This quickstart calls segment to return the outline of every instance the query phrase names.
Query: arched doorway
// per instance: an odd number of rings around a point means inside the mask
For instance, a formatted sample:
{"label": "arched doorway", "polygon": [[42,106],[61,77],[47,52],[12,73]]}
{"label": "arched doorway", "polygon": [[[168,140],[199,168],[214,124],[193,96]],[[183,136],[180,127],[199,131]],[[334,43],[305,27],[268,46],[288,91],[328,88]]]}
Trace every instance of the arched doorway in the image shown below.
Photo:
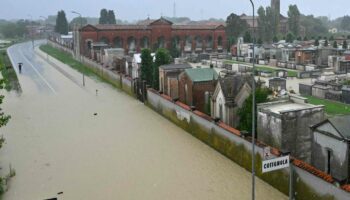
{"label": "arched doorway", "polygon": [[141,47],[144,48],[149,48],[149,38],[146,36],[144,36],[141,40]]}
{"label": "arched doorway", "polygon": [[113,40],[113,44],[115,48],[123,48],[123,39],[119,37],[117,37]]}
{"label": "arched doorway", "polygon": [[128,48],[129,52],[132,51],[130,52],[135,52],[136,50],[136,39],[132,36],[128,38]]}

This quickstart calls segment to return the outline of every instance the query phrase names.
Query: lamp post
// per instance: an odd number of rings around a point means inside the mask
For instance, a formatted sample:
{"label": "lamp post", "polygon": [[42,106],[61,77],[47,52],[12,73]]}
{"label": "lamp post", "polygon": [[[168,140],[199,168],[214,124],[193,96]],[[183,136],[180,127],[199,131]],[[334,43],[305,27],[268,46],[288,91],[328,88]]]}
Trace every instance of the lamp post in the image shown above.
{"label": "lamp post", "polygon": [[256,103],[255,88],[256,90],[255,79],[255,6],[253,0],[250,0],[252,6],[253,14],[253,58],[253,69],[252,74],[253,72],[252,93],[252,200],[255,200],[255,136],[256,132],[255,128],[255,124],[256,118],[255,120],[256,106],[255,108]]}
{"label": "lamp post", "polygon": [[45,26],[44,24],[45,29],[44,30],[46,40],[46,42],[48,38],[47,29],[47,21],[46,23],[47,18],[43,16],[40,16],[40,18],[44,19],[44,22]]}
{"label": "lamp post", "polygon": [[[82,62],[82,59],[80,54],[80,38],[79,29],[77,30],[78,34],[76,38],[78,40],[76,44],[78,45],[76,46],[75,48],[78,48],[77,46],[78,46],[79,46],[79,57],[79,61]],[[75,11],[70,11],[74,14],[79,15],[80,21],[80,27],[81,29],[83,25],[81,24],[83,24],[82,21],[82,15],[79,13]],[[85,76],[83,72],[82,71],[83,79],[83,86],[85,86]]]}
{"label": "lamp post", "polygon": [[31,23],[33,23],[33,19],[32,15],[28,14],[28,15],[31,19],[31,20],[30,24],[31,22],[30,29],[30,34],[32,42],[32,47],[34,50],[34,41],[33,30],[34,32],[33,28],[33,24]]}

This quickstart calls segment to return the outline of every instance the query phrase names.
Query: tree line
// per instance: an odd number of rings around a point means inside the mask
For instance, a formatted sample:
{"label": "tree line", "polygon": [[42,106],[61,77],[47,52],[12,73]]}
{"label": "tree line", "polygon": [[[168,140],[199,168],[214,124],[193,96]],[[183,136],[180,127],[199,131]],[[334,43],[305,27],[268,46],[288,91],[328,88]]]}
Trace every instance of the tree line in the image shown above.
{"label": "tree line", "polygon": [[[69,30],[73,30],[75,24],[76,25],[81,25],[83,26],[87,24],[87,18],[79,17],[73,18],[73,20],[69,23],[68,23],[65,12],[63,10],[59,11],[58,11],[56,19],[55,32],[67,35]],[[116,18],[113,10],[101,9],[100,14],[99,20],[99,24],[116,24]]]}
{"label": "tree line", "polygon": [[170,64],[172,60],[172,58],[168,50],[163,48],[158,48],[155,54],[155,59],[151,54],[151,50],[149,49],[143,49],[141,53],[141,79],[147,82],[145,83],[149,85],[154,89],[159,90],[159,67],[163,65]]}
{"label": "tree line", "polygon": [[[285,35],[281,33],[280,27],[277,25],[281,24],[276,22],[280,21],[280,14],[270,7],[259,7],[257,11],[257,24],[255,24],[256,30],[256,43],[267,43],[276,42],[283,39],[289,42],[296,40],[300,40],[315,39],[321,36],[331,36],[332,34],[328,32],[329,28],[335,27],[344,31],[350,31],[350,16],[345,16],[332,21],[327,18],[329,17],[316,17],[312,15],[305,15],[301,13],[296,5],[290,5],[287,14],[287,29],[288,31]],[[239,37],[244,37],[244,42],[251,42],[253,37],[251,35],[252,29],[246,20],[242,19],[239,15],[232,13],[226,18],[226,31],[229,45],[236,43]]]}

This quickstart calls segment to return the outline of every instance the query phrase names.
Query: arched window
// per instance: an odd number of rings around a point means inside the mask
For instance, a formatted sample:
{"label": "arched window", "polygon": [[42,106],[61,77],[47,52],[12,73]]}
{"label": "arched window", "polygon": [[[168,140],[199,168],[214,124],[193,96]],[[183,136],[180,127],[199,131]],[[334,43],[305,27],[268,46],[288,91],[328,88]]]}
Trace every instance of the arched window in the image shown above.
{"label": "arched window", "polygon": [[89,39],[87,40],[86,41],[86,46],[88,50],[89,48],[89,51],[92,47],[92,41],[93,40]]}
{"label": "arched window", "polygon": [[141,47],[144,48],[149,48],[149,38],[146,36],[144,36],[141,40]]}
{"label": "arched window", "polygon": [[185,89],[184,87],[185,93],[184,91],[185,97],[184,96],[185,99],[185,104],[189,105],[188,98],[188,87],[186,83],[185,85]]}
{"label": "arched window", "polygon": [[185,46],[187,47],[191,47],[192,45],[192,37],[190,36],[186,36],[185,42]]}
{"label": "arched window", "polygon": [[203,43],[202,42],[202,38],[200,36],[196,36],[195,40],[196,44],[196,48],[202,48]]}
{"label": "arched window", "polygon": [[164,36],[162,36],[157,39],[158,44],[158,48],[165,48],[165,41]]}
{"label": "arched window", "polygon": [[180,37],[179,36],[175,36],[174,38],[173,36],[172,43],[172,47],[174,47],[178,49],[180,49]]}
{"label": "arched window", "polygon": [[104,37],[101,37],[99,41],[105,43],[105,44],[109,44],[109,42],[108,38]]}
{"label": "arched window", "polygon": [[223,122],[223,105],[221,97],[219,100],[219,117]]}
{"label": "arched window", "polygon": [[213,46],[213,37],[211,36],[207,36],[206,43],[206,48],[211,48],[212,50]]}
{"label": "arched window", "polygon": [[219,35],[218,40],[218,46],[221,47],[222,47],[222,45],[223,41],[221,40],[223,40],[221,35],[220,37]]}
{"label": "arched window", "polygon": [[132,36],[128,38],[128,47],[129,51],[135,51],[136,49],[136,39]]}
{"label": "arched window", "polygon": [[117,37],[113,40],[113,44],[115,48],[123,48],[123,39],[119,37]]}

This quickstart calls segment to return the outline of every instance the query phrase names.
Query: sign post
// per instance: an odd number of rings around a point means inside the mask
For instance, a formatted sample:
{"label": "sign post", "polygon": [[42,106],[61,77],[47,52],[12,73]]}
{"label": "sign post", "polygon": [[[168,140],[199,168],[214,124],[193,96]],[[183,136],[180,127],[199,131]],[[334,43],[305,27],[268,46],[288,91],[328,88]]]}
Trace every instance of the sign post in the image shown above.
{"label": "sign post", "polygon": [[289,154],[288,156],[280,157],[268,160],[264,160],[262,166],[262,172],[264,173],[281,169],[289,167],[290,163],[290,161]]}
{"label": "sign post", "polygon": [[293,175],[293,171],[292,164],[290,164],[290,156],[288,155],[286,156],[280,157],[263,161],[262,164],[262,172],[264,173],[273,171],[286,168],[289,167],[290,169],[289,188],[289,200],[292,200],[293,192],[292,193]]}

